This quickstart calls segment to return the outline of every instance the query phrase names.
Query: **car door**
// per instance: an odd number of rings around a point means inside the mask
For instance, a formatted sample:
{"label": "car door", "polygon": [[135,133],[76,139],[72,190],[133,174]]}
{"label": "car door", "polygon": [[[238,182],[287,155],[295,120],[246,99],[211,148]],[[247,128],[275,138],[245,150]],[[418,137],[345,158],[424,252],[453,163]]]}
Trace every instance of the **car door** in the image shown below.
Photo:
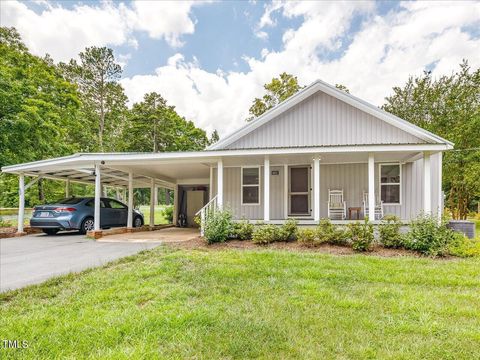
{"label": "car door", "polygon": [[116,200],[112,199],[108,199],[112,220],[112,225],[122,226],[126,226],[127,222],[128,211],[128,207],[122,203]]}
{"label": "car door", "polygon": [[[112,216],[111,215],[107,210],[105,199],[100,199],[100,219],[101,227],[109,226],[110,225],[109,220],[110,222],[109,216]],[[90,208],[88,211],[88,215],[93,217],[94,215],[94,199],[90,199],[85,205],[86,207]]]}

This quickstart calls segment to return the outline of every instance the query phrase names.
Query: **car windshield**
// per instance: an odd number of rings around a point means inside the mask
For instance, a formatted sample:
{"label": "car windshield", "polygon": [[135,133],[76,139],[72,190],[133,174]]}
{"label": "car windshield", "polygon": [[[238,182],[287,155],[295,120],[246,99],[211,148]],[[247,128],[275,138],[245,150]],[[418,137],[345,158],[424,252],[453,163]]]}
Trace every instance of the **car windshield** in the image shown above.
{"label": "car windshield", "polygon": [[83,199],[82,198],[72,197],[73,198],[68,198],[62,199],[58,201],[57,201],[53,204],[69,204],[71,205],[80,203]]}

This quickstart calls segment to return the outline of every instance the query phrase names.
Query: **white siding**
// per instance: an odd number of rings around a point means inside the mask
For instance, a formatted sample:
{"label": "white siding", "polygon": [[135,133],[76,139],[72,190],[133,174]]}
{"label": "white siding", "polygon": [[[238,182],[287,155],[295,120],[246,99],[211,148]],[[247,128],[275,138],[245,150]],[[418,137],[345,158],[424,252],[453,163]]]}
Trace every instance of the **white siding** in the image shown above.
{"label": "white siding", "polygon": [[318,92],[286,112],[251,132],[227,147],[229,149],[288,147],[326,146],[363,144],[401,144],[424,143],[424,141],[412,135],[324,93]]}
{"label": "white siding", "polygon": [[[327,164],[321,165],[321,175],[320,184],[321,198],[320,217],[327,217],[328,189],[343,189],[348,212],[348,207],[363,207],[362,201],[363,191],[368,191],[368,174],[367,163],[358,163],[354,164]],[[423,159],[402,165],[402,191],[401,205],[384,206],[384,213],[395,215],[406,221],[420,214],[423,208]],[[236,219],[246,218],[254,221],[263,219],[263,166],[260,171],[261,176],[260,205],[241,205],[241,167],[226,167],[224,178],[224,197],[226,206],[231,209]],[[284,219],[284,183],[283,166],[272,166],[270,171],[278,171],[279,175],[270,175],[271,188],[270,201],[270,207],[271,220],[279,220]],[[438,208],[439,191],[438,180],[438,154],[431,156],[432,200],[432,211],[435,215]],[[378,163],[375,163],[375,190],[378,198],[379,190],[379,170]],[[214,170],[213,193],[216,194],[216,170]]]}

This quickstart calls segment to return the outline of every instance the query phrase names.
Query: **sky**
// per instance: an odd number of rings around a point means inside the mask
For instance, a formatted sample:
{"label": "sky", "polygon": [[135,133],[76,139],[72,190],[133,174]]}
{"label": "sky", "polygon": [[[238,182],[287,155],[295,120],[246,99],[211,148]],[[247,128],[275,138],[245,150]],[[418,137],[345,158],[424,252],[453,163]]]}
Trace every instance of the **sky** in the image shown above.
{"label": "sky", "polygon": [[355,2],[213,1],[24,1],[8,0],[0,2],[0,25],[16,27],[31,52],[40,56],[48,54],[57,62],[76,58],[86,46],[107,46],[113,49],[117,60],[123,67],[122,84],[131,104],[142,100],[146,92],[158,91],[183,116],[209,132],[216,128],[222,137],[244,125],[252,100],[263,95],[263,85],[284,71],[298,77],[300,84],[307,85],[318,79],[334,84],[344,84],[355,95],[380,107],[394,86],[402,86],[410,75],[419,75],[428,69],[436,77],[454,72],[463,58],[474,68],[480,67],[480,1],[474,2],[392,2]]}

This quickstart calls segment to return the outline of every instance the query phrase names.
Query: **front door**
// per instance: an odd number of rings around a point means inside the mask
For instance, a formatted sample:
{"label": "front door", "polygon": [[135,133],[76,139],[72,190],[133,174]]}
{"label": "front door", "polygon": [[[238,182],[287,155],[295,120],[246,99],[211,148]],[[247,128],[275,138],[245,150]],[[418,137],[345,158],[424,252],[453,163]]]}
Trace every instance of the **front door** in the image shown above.
{"label": "front door", "polygon": [[288,194],[289,192],[288,201],[288,212],[289,216],[311,216],[310,207],[310,166],[296,166],[289,168],[289,181]]}
{"label": "front door", "polygon": [[187,210],[186,214],[187,218],[187,227],[196,227],[199,225],[194,222],[195,215],[204,205],[204,199],[205,191],[191,190],[186,192],[187,196]]}

